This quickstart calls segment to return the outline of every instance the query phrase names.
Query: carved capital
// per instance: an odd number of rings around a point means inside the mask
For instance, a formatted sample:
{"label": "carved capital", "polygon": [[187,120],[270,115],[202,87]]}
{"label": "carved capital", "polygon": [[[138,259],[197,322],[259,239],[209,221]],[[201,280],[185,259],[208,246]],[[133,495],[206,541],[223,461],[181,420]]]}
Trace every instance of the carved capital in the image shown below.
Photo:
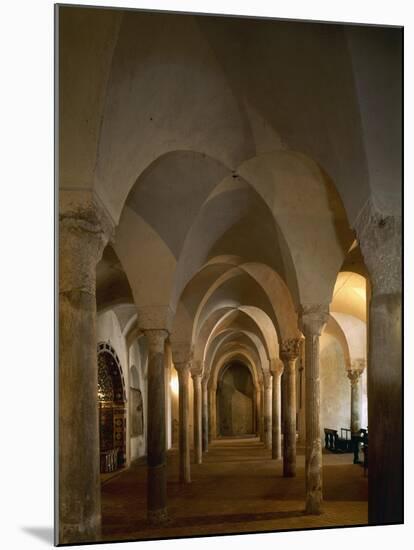
{"label": "carved capital", "polygon": [[174,366],[178,373],[190,373],[191,367],[191,362],[187,361],[182,361],[184,362],[174,362]]}
{"label": "carved capital", "polygon": [[401,292],[402,282],[401,272],[402,238],[401,216],[384,215],[376,207],[371,199],[369,199],[355,221],[354,226],[358,239],[363,257],[371,278],[373,295],[389,294]]}
{"label": "carved capital", "polygon": [[198,360],[192,360],[191,369],[191,376],[194,377],[199,376],[201,379],[201,377],[203,373],[202,366],[202,362]]}
{"label": "carved capital", "polygon": [[311,336],[320,336],[324,325],[326,324],[329,318],[329,309],[328,305],[322,304],[309,304],[305,305],[302,305],[300,311],[300,323],[302,332],[306,335]]}
{"label": "carved capital", "polygon": [[350,380],[352,386],[356,385],[358,382],[363,371],[361,370],[349,370],[347,374],[347,375]]}
{"label": "carved capital", "polygon": [[190,343],[186,342],[178,342],[171,340],[171,348],[173,360],[174,364],[191,363],[193,367],[193,355],[194,353]]}
{"label": "carved capital", "polygon": [[173,314],[169,306],[141,306],[137,308],[138,318],[138,323],[141,330],[147,330],[158,329],[170,332],[172,324],[172,320]]}
{"label": "carved capital", "polygon": [[281,360],[277,359],[273,359],[271,360],[270,361],[270,371],[273,377],[274,376],[278,376],[282,375],[284,368],[283,362]]}
{"label": "carved capital", "polygon": [[366,359],[362,358],[356,358],[358,359],[353,359],[351,362],[351,366],[350,370],[360,371],[362,373],[366,367]]}
{"label": "carved capital", "polygon": [[95,294],[96,286],[96,266],[102,256],[103,250],[112,234],[114,229],[112,222],[102,207],[96,201],[91,200],[82,206],[68,204],[65,210],[62,205],[59,214],[59,293],[65,293],[75,290]]}
{"label": "carved capital", "polygon": [[150,353],[164,353],[165,340],[168,336],[168,332],[166,330],[158,329],[146,329],[143,331],[147,339]]}
{"label": "carved capital", "polygon": [[281,341],[280,351],[279,353],[282,360],[285,361],[292,361],[296,359],[299,355],[300,351],[300,338],[294,339],[289,339]]}

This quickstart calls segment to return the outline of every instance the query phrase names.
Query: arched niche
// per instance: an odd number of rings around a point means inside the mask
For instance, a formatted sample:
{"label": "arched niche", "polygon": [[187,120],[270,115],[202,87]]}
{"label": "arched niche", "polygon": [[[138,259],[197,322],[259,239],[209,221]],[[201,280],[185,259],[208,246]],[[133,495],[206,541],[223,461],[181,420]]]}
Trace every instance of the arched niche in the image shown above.
{"label": "arched niche", "polygon": [[220,372],[217,387],[217,396],[216,400],[217,412],[217,421],[218,435],[222,437],[240,437],[255,434],[255,388],[253,379],[249,368],[242,362],[237,359],[226,364]]}
{"label": "arched niche", "polygon": [[124,379],[120,362],[115,350],[110,344],[103,342],[98,344],[98,392],[100,440],[100,473],[109,473],[124,467],[126,462],[126,396]]}

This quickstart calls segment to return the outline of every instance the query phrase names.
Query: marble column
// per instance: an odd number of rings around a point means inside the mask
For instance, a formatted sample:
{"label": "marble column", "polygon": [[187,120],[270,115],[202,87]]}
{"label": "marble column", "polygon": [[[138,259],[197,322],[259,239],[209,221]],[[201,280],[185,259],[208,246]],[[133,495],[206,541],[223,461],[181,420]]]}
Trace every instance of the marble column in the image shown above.
{"label": "marble column", "polygon": [[281,342],[280,355],[284,365],[284,371],[283,375],[285,390],[285,416],[284,420],[283,469],[283,475],[286,477],[296,477],[296,360],[299,354],[300,339],[289,339]]}
{"label": "marble column", "polygon": [[194,464],[202,464],[202,396],[201,373],[192,372],[191,376],[193,381],[193,411],[194,437]]}
{"label": "marble column", "polygon": [[369,200],[358,218],[355,226],[363,257],[371,278],[371,297],[369,309],[368,338],[369,338],[367,375],[368,403],[369,454],[368,461],[368,520],[371,525],[401,523],[403,519],[403,443],[402,420],[402,342],[401,295],[402,288],[401,267],[401,215],[395,213],[386,215],[378,210]]}
{"label": "marble column", "polygon": [[175,363],[175,367],[178,373],[179,385],[179,478],[181,483],[191,483],[190,450],[189,427],[189,389],[190,367],[190,362],[183,362],[181,363]]}
{"label": "marble column", "polygon": [[305,378],[306,410],[306,444],[305,465],[306,487],[306,514],[320,514],[322,505],[322,450],[320,416],[320,385],[319,362],[319,338],[323,328],[327,321],[329,316],[328,306],[322,305],[302,306],[301,317],[302,331],[305,337]]}
{"label": "marble column", "polygon": [[166,411],[165,388],[165,341],[168,336],[168,331],[160,329],[143,329],[148,345],[148,368],[147,383],[148,393],[147,414],[148,418],[147,443],[147,462],[148,470],[147,493],[147,516],[149,524],[158,525],[168,522],[167,501],[166,445]]}
{"label": "marble column", "polygon": [[264,440],[266,448],[271,449],[272,447],[272,382],[270,373],[264,373]]}
{"label": "marble column", "polygon": [[61,203],[59,219],[59,369],[57,377],[57,385],[59,393],[58,412],[58,435],[59,453],[58,490],[59,510],[57,539],[59,544],[71,544],[97,540],[100,536],[100,466],[98,404],[97,392],[98,384],[96,322],[96,266],[101,257],[112,229],[111,223],[99,207],[90,201],[84,209],[69,207],[65,210]]}
{"label": "marble column", "polygon": [[278,360],[272,360],[271,363],[272,387],[272,459],[280,459],[282,455],[281,450],[281,378],[283,371],[283,364]]}
{"label": "marble column", "polygon": [[203,379],[202,382],[202,452],[208,452],[209,432],[209,426],[208,393],[207,380]]}
{"label": "marble column", "polygon": [[361,368],[351,368],[347,374],[351,384],[351,433],[357,433],[361,428],[361,390],[360,379],[363,369]]}

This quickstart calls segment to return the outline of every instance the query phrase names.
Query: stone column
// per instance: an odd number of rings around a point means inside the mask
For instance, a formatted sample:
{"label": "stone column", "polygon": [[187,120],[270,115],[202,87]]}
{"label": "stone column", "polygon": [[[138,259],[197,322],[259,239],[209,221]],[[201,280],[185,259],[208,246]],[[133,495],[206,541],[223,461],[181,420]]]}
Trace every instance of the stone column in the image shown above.
{"label": "stone column", "polygon": [[272,384],[272,459],[280,459],[282,455],[281,450],[281,378],[283,371],[283,366],[279,360],[272,360],[271,364]]}
{"label": "stone column", "polygon": [[209,425],[208,394],[207,380],[203,379],[202,382],[202,452],[208,452],[209,430]]}
{"label": "stone column", "polygon": [[297,385],[298,393],[297,405],[298,409],[298,413],[297,417],[298,423],[297,429],[298,433],[298,440],[301,444],[305,444],[306,439],[305,404],[305,393],[304,389],[305,385],[304,366],[304,351],[305,345],[304,339],[300,339],[299,354],[298,359],[296,363],[298,376],[298,381]]}
{"label": "stone column", "polygon": [[143,329],[148,343],[148,371],[147,380],[148,394],[147,415],[148,419],[147,444],[147,462],[148,470],[147,493],[147,516],[149,524],[156,525],[168,522],[167,501],[166,445],[166,411],[165,388],[165,358],[164,353],[165,341],[168,336],[168,331],[159,329]]}
{"label": "stone column", "polygon": [[261,438],[261,394],[260,389],[256,389],[256,401],[255,399],[256,412],[255,417],[256,415],[256,421],[255,432],[257,436]]}
{"label": "stone column", "polygon": [[272,447],[272,382],[270,373],[264,373],[264,440],[266,448],[271,449]]}
{"label": "stone column", "polygon": [[263,386],[261,386],[260,391],[260,439],[264,444],[265,442],[265,438],[264,417],[265,412],[264,397],[264,378],[263,380]]}
{"label": "stone column", "polygon": [[368,514],[370,525],[399,523],[403,522],[403,447],[402,424],[402,373],[401,266],[401,215],[384,215],[369,201],[359,216],[355,226],[363,257],[371,278],[372,290],[369,312],[368,336],[369,340],[367,376],[368,394],[368,421],[369,437],[368,475],[369,481]]}
{"label": "stone column", "polygon": [[201,377],[201,373],[196,372],[192,372],[193,388],[193,393],[194,397],[193,400],[194,414],[193,412],[194,420],[194,460],[195,464],[202,464],[202,398]]}
{"label": "stone column", "polygon": [[323,328],[329,318],[328,306],[322,305],[312,305],[310,306],[302,306],[301,319],[302,331],[305,337],[305,369],[306,415],[306,451],[305,464],[306,486],[306,513],[311,514],[320,514],[322,502],[322,451],[320,417],[320,385],[319,362],[319,338]]}
{"label": "stone column", "polygon": [[190,451],[189,430],[189,392],[190,362],[184,362],[182,363],[175,363],[175,367],[178,373],[179,383],[179,478],[181,483],[191,483]]}
{"label": "stone column", "polygon": [[58,412],[59,476],[58,485],[59,513],[58,523],[59,527],[58,544],[70,544],[93,541],[100,538],[100,456],[99,445],[97,347],[96,324],[96,267],[112,229],[111,224],[99,207],[90,201],[84,209],[69,206],[65,210],[61,203],[59,219],[59,368],[57,376],[57,385],[59,393]]}
{"label": "stone column", "polygon": [[300,339],[290,339],[281,342],[280,356],[284,364],[284,371],[283,375],[285,387],[285,415],[284,422],[283,469],[283,475],[286,477],[292,477],[296,476],[296,367],[295,363],[299,353]]}
{"label": "stone column", "polygon": [[209,443],[217,437],[216,414],[216,390],[212,388],[209,391]]}
{"label": "stone column", "polygon": [[361,368],[352,368],[347,374],[351,384],[351,433],[359,432],[361,428],[361,398],[360,383],[360,379],[363,369]]}

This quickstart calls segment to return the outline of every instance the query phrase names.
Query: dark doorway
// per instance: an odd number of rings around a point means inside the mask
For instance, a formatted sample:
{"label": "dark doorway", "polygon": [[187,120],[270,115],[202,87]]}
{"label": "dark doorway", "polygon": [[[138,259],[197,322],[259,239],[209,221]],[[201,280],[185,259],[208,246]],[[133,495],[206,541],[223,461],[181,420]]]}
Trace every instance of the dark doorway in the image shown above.
{"label": "dark doorway", "polygon": [[217,414],[218,434],[221,436],[239,436],[250,435],[254,433],[254,388],[252,376],[250,370],[244,363],[237,361],[233,361],[224,367],[219,378],[217,393]]}

